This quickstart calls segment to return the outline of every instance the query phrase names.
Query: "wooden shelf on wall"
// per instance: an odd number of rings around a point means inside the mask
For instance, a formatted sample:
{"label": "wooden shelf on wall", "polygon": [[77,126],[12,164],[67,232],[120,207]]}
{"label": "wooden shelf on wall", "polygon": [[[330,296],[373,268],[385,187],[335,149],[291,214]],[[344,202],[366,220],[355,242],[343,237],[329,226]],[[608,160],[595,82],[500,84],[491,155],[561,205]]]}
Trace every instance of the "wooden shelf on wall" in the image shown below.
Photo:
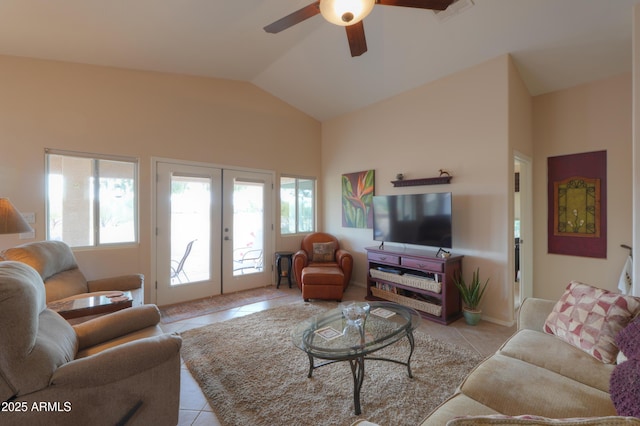
{"label": "wooden shelf on wall", "polygon": [[446,176],[442,176],[430,178],[413,179],[409,179],[392,181],[393,186],[396,187],[417,186],[422,185],[428,185],[449,184],[451,180],[452,176],[448,175]]}

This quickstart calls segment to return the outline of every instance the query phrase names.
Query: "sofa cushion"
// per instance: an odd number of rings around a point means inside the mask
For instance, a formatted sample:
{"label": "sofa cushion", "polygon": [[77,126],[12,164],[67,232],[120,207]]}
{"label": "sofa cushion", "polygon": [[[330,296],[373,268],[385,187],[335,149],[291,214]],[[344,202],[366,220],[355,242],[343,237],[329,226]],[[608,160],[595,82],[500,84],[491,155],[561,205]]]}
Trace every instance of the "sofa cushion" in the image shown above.
{"label": "sofa cushion", "polygon": [[19,261],[33,267],[40,275],[45,284],[47,303],[77,294],[88,292],[87,281],[78,267],[75,257],[70,247],[62,241],[39,241],[7,249],[2,252],[2,256],[7,260]]}
{"label": "sofa cushion", "polygon": [[61,241],[39,241],[36,243],[29,243],[4,250],[2,254],[5,260],[11,260],[25,263],[34,268],[40,275],[43,281],[60,272],[74,269],[78,267],[73,253],[67,244]]}
{"label": "sofa cushion", "polygon": [[470,398],[462,393],[456,393],[441,404],[425,419],[421,422],[420,426],[443,426],[450,420],[463,414],[469,415],[482,416],[498,414],[496,411]]}
{"label": "sofa cushion", "polygon": [[54,275],[45,281],[46,295],[47,303],[78,295],[86,295],[88,291],[87,282],[84,276],[80,270],[75,268]]}
{"label": "sofa cushion", "polygon": [[335,262],[335,244],[332,242],[325,242],[323,243],[313,243],[313,249],[312,262]]}
{"label": "sofa cushion", "polygon": [[611,376],[610,383],[610,391],[612,400],[617,411],[618,415],[640,417],[640,404],[639,400],[640,390],[640,359],[630,359],[616,366]]}
{"label": "sofa cushion", "polygon": [[608,392],[597,389],[536,365],[498,353],[482,363],[465,379],[460,388],[465,395],[485,405],[499,413],[509,415],[520,415],[525,413],[553,418],[617,415]]}
{"label": "sofa cushion", "polygon": [[304,286],[313,285],[325,285],[342,286],[344,281],[344,275],[341,269],[336,266],[332,267],[325,267],[312,265],[303,269],[302,274]]}
{"label": "sofa cushion", "polygon": [[445,426],[471,426],[494,425],[510,426],[525,425],[548,425],[577,426],[597,426],[601,425],[612,426],[619,426],[636,425],[640,424],[640,420],[634,418],[624,417],[601,417],[579,418],[569,418],[557,419],[528,415],[516,416],[491,415],[493,416],[474,416],[460,417],[447,422]]}
{"label": "sofa cushion", "polygon": [[630,296],[614,293],[578,282],[572,281],[567,287],[564,293],[545,322],[544,331],[557,337],[583,350],[604,363],[615,363],[619,351],[615,341],[616,334],[628,324],[631,319],[640,311],[640,299]]}
{"label": "sofa cushion", "polygon": [[552,371],[556,373],[608,393],[610,376],[615,365],[604,364],[585,352],[551,335],[538,331],[523,329],[514,334],[499,350],[500,353]]}
{"label": "sofa cushion", "polygon": [[640,359],[640,317],[638,317],[618,333],[615,339],[617,345],[626,358]]}

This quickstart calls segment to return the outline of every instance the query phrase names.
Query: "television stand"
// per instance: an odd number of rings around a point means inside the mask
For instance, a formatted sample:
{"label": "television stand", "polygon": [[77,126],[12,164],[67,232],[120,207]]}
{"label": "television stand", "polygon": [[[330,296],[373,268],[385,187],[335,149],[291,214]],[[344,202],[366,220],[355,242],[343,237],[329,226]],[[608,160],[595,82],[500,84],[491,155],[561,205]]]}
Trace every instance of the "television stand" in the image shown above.
{"label": "television stand", "polygon": [[382,245],[378,247],[366,247],[368,261],[367,284],[367,300],[386,300],[398,303],[416,309],[423,318],[444,324],[448,324],[462,317],[462,306],[460,294],[454,283],[454,278],[461,273],[463,256],[451,255],[447,257],[440,257],[434,252],[418,249],[405,249],[398,247],[386,248]]}

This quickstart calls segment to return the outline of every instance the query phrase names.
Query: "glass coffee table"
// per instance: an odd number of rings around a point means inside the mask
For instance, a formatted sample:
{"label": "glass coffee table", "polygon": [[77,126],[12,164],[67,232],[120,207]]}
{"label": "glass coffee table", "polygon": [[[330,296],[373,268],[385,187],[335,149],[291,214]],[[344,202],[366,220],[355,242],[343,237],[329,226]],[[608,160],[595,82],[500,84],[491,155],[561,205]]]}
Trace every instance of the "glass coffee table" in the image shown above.
{"label": "glass coffee table", "polygon": [[[337,362],[349,361],[354,381],[354,406],[356,415],[361,414],[360,395],[364,378],[365,360],[387,361],[407,366],[408,376],[412,377],[410,362],[414,349],[414,341],[413,332],[420,322],[420,315],[413,309],[395,303],[374,301],[365,303],[369,305],[369,312],[361,327],[345,319],[342,307],[319,314],[295,326],[291,333],[292,340],[295,346],[304,351],[308,356],[310,362],[308,377],[312,377],[314,369]],[[406,362],[399,360],[370,356],[376,352],[405,338],[409,340],[410,348]],[[325,360],[316,364],[315,359]]]}

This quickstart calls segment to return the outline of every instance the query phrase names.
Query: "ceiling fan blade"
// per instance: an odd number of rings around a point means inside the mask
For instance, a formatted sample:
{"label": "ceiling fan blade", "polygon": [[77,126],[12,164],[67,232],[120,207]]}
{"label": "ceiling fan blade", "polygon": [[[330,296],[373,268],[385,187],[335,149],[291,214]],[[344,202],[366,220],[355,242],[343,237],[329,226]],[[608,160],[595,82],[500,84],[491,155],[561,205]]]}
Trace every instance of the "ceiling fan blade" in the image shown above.
{"label": "ceiling fan blade", "polygon": [[345,27],[352,57],[360,56],[367,51],[367,45],[364,30],[363,20],[358,23]]}
{"label": "ceiling fan blade", "polygon": [[454,0],[377,0],[377,4],[392,6],[398,6],[418,8],[424,9],[439,10],[445,10],[448,6],[454,2]]}
{"label": "ceiling fan blade", "polygon": [[315,2],[296,11],[264,27],[264,30],[269,33],[277,33],[297,24],[320,13],[319,5],[321,1],[315,1]]}

